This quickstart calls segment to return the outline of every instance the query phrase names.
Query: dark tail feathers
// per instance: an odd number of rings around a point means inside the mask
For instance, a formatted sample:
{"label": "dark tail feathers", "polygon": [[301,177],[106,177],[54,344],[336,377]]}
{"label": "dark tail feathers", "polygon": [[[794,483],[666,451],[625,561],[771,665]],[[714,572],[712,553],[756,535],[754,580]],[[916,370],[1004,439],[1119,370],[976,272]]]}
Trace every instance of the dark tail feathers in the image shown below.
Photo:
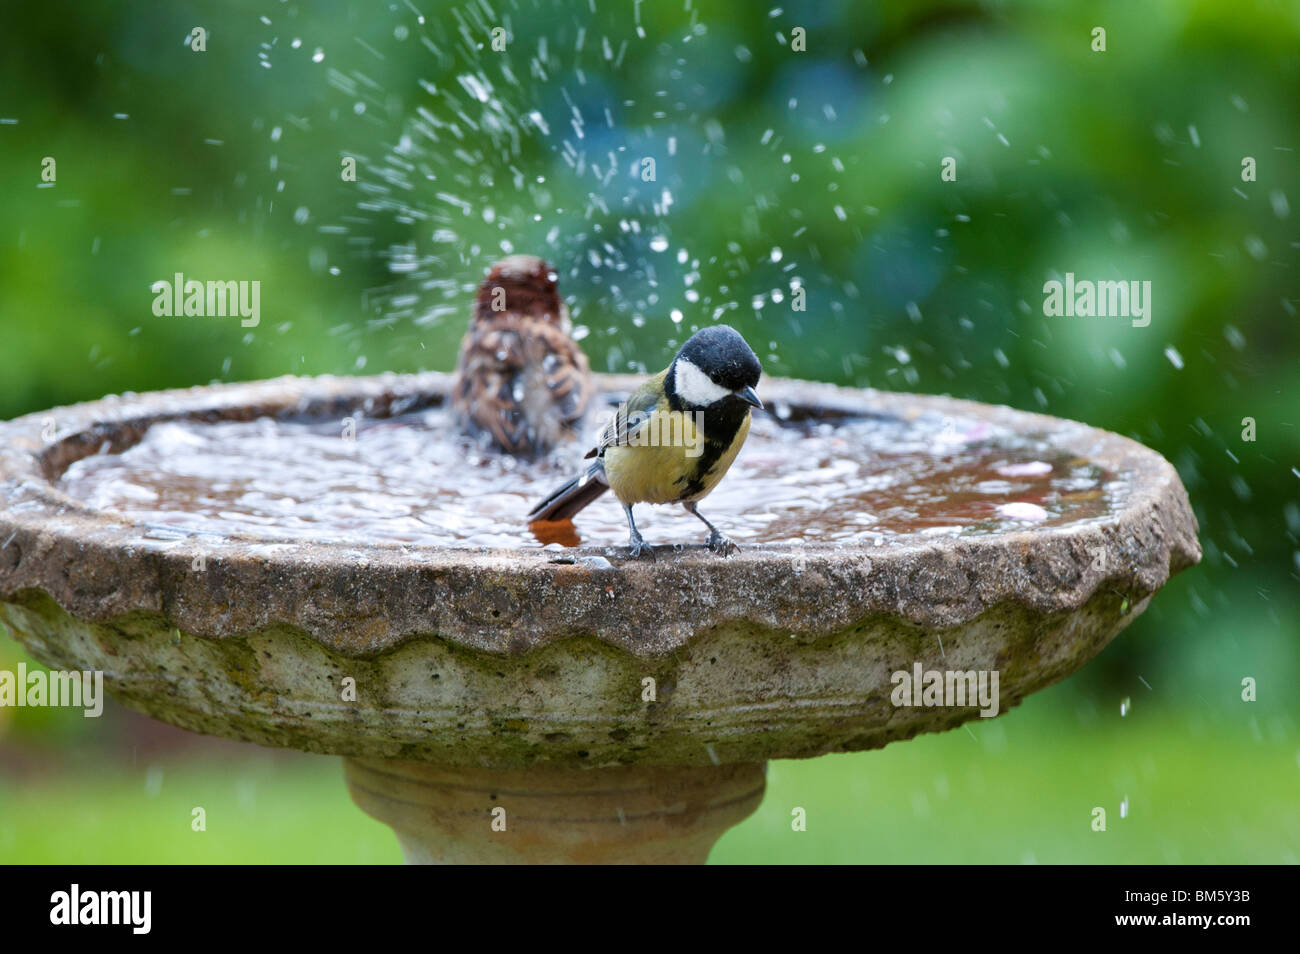
{"label": "dark tail feathers", "polygon": [[530,511],[527,518],[529,522],[569,520],[610,488],[604,476],[603,462],[597,459],[583,474],[560,487]]}

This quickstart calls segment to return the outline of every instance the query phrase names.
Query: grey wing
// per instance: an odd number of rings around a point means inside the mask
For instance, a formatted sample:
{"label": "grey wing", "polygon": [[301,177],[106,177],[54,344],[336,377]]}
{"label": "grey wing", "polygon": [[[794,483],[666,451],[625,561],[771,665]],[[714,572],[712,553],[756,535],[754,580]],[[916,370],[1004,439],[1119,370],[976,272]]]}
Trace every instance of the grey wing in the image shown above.
{"label": "grey wing", "polygon": [[637,432],[646,426],[650,415],[661,402],[663,394],[662,386],[654,386],[663,377],[662,373],[641,386],[620,405],[603,430],[597,446],[587,453],[586,457],[602,457],[608,447],[628,443]]}

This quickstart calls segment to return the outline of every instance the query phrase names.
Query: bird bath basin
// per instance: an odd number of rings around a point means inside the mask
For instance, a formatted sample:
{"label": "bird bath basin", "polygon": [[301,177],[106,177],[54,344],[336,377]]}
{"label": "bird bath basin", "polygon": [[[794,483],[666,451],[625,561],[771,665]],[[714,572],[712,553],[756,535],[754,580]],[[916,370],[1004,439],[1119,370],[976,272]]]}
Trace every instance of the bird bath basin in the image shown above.
{"label": "bird bath basin", "polygon": [[[621,509],[610,499],[537,539],[520,522],[529,505],[571,467],[585,446],[537,463],[492,455],[450,433],[444,403],[448,375],[277,380],[116,397],[0,423],[0,618],[40,661],[57,670],[103,670],[107,689],[124,704],[188,730],[344,757],[353,800],[395,830],[409,861],[703,861],[719,835],[755,809],[762,798],[765,760],[869,749],[981,717],[981,704],[930,705],[897,690],[896,672],[996,672],[995,715],[1076,670],[1140,613],[1170,575],[1199,561],[1195,521],[1174,468],[1147,447],[1079,423],[952,399],[765,379],[760,392],[768,405],[731,474],[701,509],[743,547],[727,560],[707,551],[695,519],[666,509],[640,508],[656,561],[628,558]],[[598,380],[607,399],[628,391],[635,381],[611,375]]]}

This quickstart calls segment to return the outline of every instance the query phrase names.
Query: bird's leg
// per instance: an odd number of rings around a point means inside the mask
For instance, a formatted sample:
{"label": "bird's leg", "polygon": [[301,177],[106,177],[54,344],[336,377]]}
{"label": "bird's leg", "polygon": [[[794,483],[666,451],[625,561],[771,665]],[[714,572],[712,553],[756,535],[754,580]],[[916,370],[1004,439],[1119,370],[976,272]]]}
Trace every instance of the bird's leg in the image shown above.
{"label": "bird's leg", "polygon": [[632,507],[629,503],[624,506],[630,533],[629,544],[632,557],[646,556],[654,559],[654,549],[646,543],[637,529],[634,522]]}
{"label": "bird's leg", "polygon": [[696,502],[687,502],[683,504],[685,509],[703,522],[710,530],[708,545],[709,549],[716,553],[726,556],[739,549],[735,543],[723,534],[697,510]]}

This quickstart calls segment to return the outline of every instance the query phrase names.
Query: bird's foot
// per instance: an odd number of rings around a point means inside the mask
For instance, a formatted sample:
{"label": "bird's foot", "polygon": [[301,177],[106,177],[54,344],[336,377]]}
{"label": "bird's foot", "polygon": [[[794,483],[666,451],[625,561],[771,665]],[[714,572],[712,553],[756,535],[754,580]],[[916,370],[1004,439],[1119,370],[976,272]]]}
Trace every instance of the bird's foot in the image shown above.
{"label": "bird's foot", "polygon": [[708,549],[725,557],[735,552],[738,552],[739,548],[732,540],[717,530],[711,532],[708,541]]}
{"label": "bird's foot", "polygon": [[654,549],[644,541],[644,539],[638,534],[631,537],[629,543],[630,555],[634,558],[639,558],[644,557],[653,560],[656,558]]}

